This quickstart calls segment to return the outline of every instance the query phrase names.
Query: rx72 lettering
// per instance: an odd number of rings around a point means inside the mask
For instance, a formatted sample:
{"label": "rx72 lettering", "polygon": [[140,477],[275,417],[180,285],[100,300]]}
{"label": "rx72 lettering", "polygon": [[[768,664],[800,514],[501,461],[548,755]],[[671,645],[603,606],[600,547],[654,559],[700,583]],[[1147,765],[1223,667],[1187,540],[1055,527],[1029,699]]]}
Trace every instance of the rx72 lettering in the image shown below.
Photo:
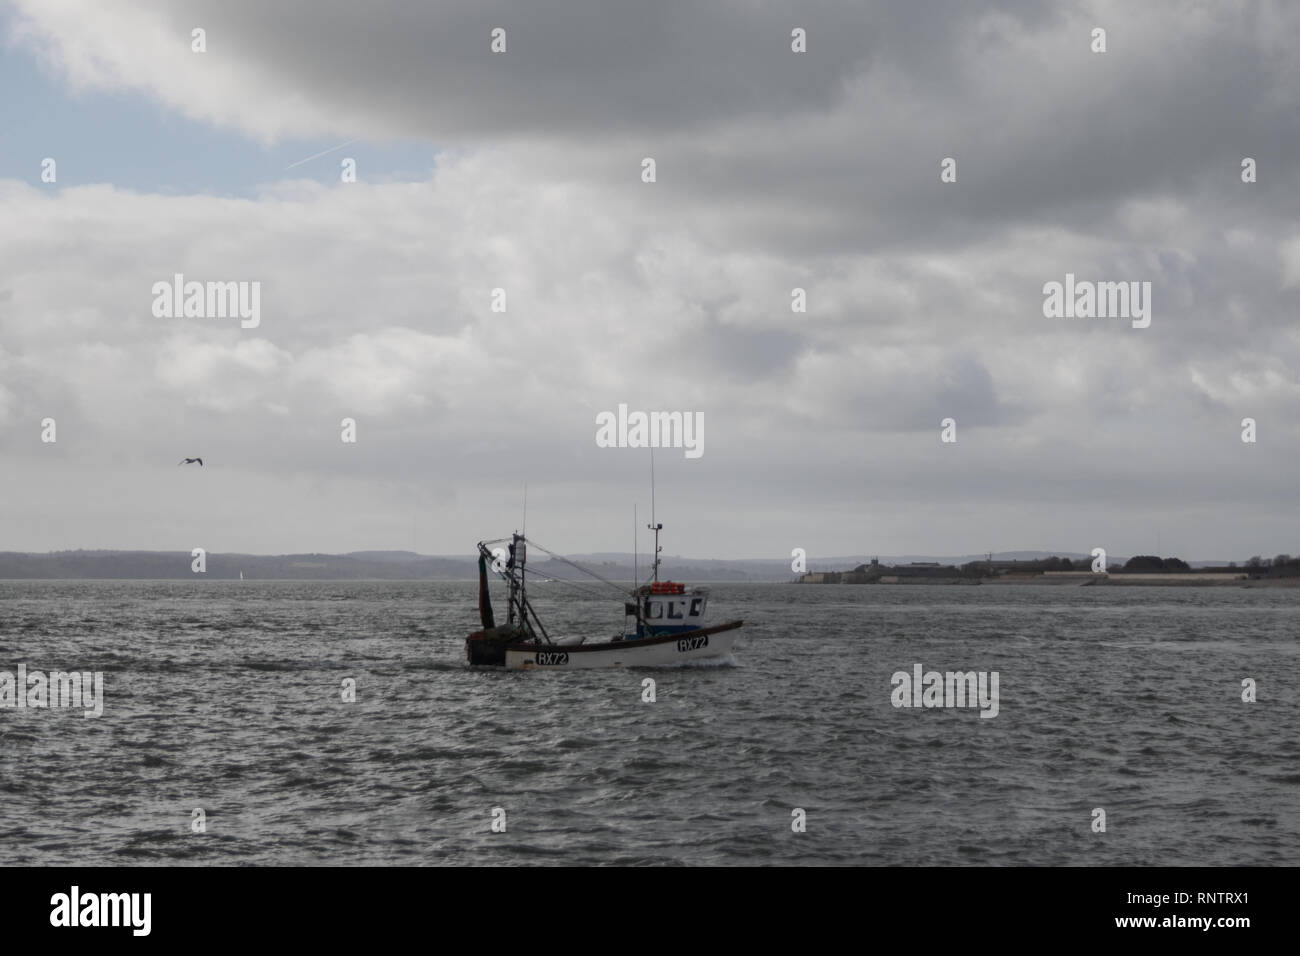
{"label": "rx72 lettering", "polygon": [[708,635],[697,635],[678,640],[677,645],[678,652],[686,652],[703,648],[708,647]]}

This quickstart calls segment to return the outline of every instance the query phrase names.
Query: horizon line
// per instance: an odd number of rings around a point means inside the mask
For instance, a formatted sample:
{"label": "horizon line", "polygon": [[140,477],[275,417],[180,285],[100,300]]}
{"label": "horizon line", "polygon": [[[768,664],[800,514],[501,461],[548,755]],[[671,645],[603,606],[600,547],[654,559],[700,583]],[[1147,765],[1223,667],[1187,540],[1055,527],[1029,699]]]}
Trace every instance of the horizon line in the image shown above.
{"label": "horizon line", "polygon": [[[991,555],[993,560],[998,560],[1000,555],[1035,554],[1052,557],[1088,559],[1093,556],[1088,552],[1066,551],[1030,548],[1023,548],[989,552],[985,550],[960,553],[912,552],[868,555],[863,553],[819,556],[805,553],[804,560],[815,562],[907,558],[970,558],[974,556]],[[364,548],[347,551],[291,551],[270,553],[235,551],[205,550],[206,555],[235,555],[256,558],[267,558],[301,556],[350,557],[383,554],[409,555],[417,559],[477,560],[477,552],[431,554],[397,548]],[[123,548],[102,547],[94,548],[56,548],[46,551],[0,550],[0,555],[18,555],[37,557],[72,553],[153,554],[191,554],[193,549]],[[704,557],[673,554],[663,557],[679,560],[726,562],[731,561],[789,563],[793,557]],[[1131,554],[1115,551],[1113,557],[1151,556],[1201,562],[1246,562],[1250,558],[1182,558],[1178,555],[1164,555],[1135,552]],[[621,551],[576,551],[563,553],[562,557],[605,556],[630,559],[643,556],[641,552]],[[1276,556],[1254,555],[1271,561]],[[1112,560],[1112,552],[1107,552],[1107,561]]]}

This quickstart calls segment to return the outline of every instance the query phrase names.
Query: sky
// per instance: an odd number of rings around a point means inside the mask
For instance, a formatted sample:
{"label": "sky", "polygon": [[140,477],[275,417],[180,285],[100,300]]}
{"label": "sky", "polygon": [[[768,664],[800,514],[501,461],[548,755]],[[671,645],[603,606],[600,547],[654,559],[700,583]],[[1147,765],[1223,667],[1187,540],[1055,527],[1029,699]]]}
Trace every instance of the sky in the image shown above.
{"label": "sky", "polygon": [[[655,507],[666,553],[713,558],[1047,550],[1230,559],[1298,552],[1300,205],[1300,5],[1279,2],[695,3],[180,0],[172,3],[0,0],[0,551],[105,548],[277,553],[396,549],[455,555],[524,526],[535,540],[557,552],[629,551],[650,518],[650,450],[597,442],[601,413],[673,411],[703,424],[698,447],[655,450]],[[1046,316],[1045,285],[1067,278],[1149,287],[1150,318]],[[259,284],[259,320],[159,313],[155,284],[185,281]]]}

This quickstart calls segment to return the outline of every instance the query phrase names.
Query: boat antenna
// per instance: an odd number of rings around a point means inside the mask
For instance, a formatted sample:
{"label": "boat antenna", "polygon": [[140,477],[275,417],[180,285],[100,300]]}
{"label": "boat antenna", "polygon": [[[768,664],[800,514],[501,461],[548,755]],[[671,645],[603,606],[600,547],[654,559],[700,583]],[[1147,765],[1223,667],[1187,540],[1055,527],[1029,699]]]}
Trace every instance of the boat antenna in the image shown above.
{"label": "boat antenna", "polygon": [[659,555],[661,551],[659,544],[659,533],[663,526],[655,521],[655,487],[654,466],[653,445],[650,449],[651,473],[652,508],[652,521],[647,527],[655,533],[654,559],[652,564],[653,582],[658,583],[658,573],[660,562]]}
{"label": "boat antenna", "polygon": [[635,610],[635,617],[637,624],[637,635],[641,636],[644,632],[643,603],[641,597],[641,586],[639,576],[639,554],[638,531],[637,506],[634,501],[634,575],[632,593],[633,606]]}
{"label": "boat antenna", "polygon": [[525,479],[523,490],[523,513],[521,529],[521,534],[526,536],[526,524],[527,502],[527,483]]}

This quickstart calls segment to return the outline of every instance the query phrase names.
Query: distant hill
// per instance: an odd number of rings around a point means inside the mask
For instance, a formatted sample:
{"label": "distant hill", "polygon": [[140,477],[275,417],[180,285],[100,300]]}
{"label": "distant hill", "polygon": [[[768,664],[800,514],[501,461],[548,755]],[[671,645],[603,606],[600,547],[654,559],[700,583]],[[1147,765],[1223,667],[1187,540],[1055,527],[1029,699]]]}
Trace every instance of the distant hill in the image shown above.
{"label": "distant hill", "polygon": [[[402,551],[361,551],[338,555],[325,554],[257,555],[211,552],[206,555],[206,579],[238,579],[242,570],[246,580],[474,580],[477,576],[477,556],[430,556]],[[45,553],[0,552],[0,579],[194,579],[189,552],[80,550]],[[695,582],[784,582],[794,579],[789,560],[701,560],[667,556],[661,566],[660,577]],[[607,554],[569,558],[576,563],[611,581],[630,584],[634,575],[633,555]],[[534,575],[581,579],[577,572],[565,564],[534,554],[527,565]],[[643,580],[650,564],[643,557],[638,570]]]}
{"label": "distant hill", "polygon": [[408,551],[359,551],[347,553],[344,557],[349,557],[361,560],[404,562],[421,560],[424,556]]}
{"label": "distant hill", "polygon": [[[336,554],[257,555],[211,552],[206,556],[206,579],[238,579],[241,571],[248,580],[396,580],[435,581],[474,580],[477,575],[477,557],[472,555],[432,556],[406,551],[375,550]],[[193,579],[189,552],[123,551],[98,549],[38,553],[0,552],[0,579]],[[796,578],[789,558],[755,559],[701,559],[667,556],[662,559],[660,577],[691,582],[787,582]],[[957,566],[984,558],[983,554],[958,556],[881,554],[807,558],[807,571],[847,571],[878,557],[881,563],[894,565],[925,561]],[[633,556],[629,553],[597,553],[567,556],[573,561],[618,584],[633,581]],[[1032,560],[1056,555],[1090,562],[1091,555],[1073,552],[1019,551],[994,553],[997,560]],[[535,554],[527,566],[535,574],[573,578],[574,570]],[[642,555],[638,569],[643,580],[649,566],[648,559]],[[1107,555],[1112,568],[1126,560],[1120,555]],[[1190,561],[1194,568],[1227,562]]]}
{"label": "distant hill", "polygon": [[[238,579],[242,570],[246,579],[303,580],[469,580],[478,574],[475,557],[431,557],[399,552],[361,552],[347,555],[303,554],[270,556],[209,552],[206,557],[206,579]],[[101,551],[66,551],[43,554],[0,552],[0,579],[188,579],[198,577],[191,569],[192,558],[189,552]]]}

